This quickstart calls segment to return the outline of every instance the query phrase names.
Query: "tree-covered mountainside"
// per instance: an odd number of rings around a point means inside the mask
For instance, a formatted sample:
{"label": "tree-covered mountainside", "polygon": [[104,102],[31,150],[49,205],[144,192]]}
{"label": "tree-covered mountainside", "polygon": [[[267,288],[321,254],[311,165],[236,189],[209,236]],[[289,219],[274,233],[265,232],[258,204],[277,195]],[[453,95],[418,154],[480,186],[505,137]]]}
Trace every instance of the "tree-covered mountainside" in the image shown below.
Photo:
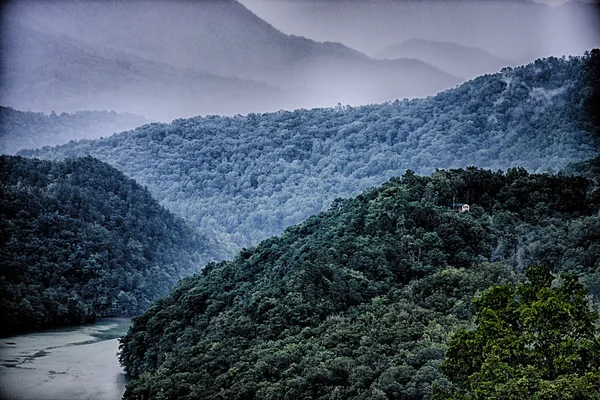
{"label": "tree-covered mountainside", "polygon": [[114,168],[91,157],[55,162],[0,155],[0,310],[2,322],[0,335],[55,325],[90,321],[97,317],[137,315],[159,296],[164,296],[181,277],[197,272],[206,262],[222,257],[216,244],[159,205],[146,190]]}
{"label": "tree-covered mountainside", "polygon": [[[450,385],[439,369],[448,335],[459,327],[471,327],[474,311],[470,301],[477,292],[497,284],[515,282],[528,264],[543,264],[553,272],[568,271],[580,274],[596,298],[600,293],[600,189],[597,175],[594,181],[580,176],[530,174],[520,167],[498,172],[474,168],[440,171],[424,178],[411,171],[353,199],[338,199],[325,211],[254,247],[242,250],[234,260],[208,265],[200,274],[182,281],[169,296],[161,299],[135,320],[128,334],[122,339],[120,359],[128,373],[135,377],[126,390],[125,399],[192,399],[196,398],[247,399],[356,399],[429,398],[434,383],[441,388]],[[472,211],[459,214],[450,207],[453,201],[469,201]]]}
{"label": "tree-covered mountainside", "polygon": [[71,140],[88,139],[95,139],[109,136],[115,133],[132,129],[151,122],[150,120],[138,115],[105,111],[82,111],[71,114],[64,113],[60,114],[52,113],[48,115],[37,112],[26,112],[0,106],[0,154],[13,154],[22,149],[40,148],[46,146],[54,146],[67,143]]}
{"label": "tree-covered mountainside", "polygon": [[159,202],[178,215],[195,220],[200,227],[218,231],[239,247],[251,245],[326,208],[335,198],[353,196],[409,169],[428,174],[437,168],[456,168],[472,165],[494,169],[522,166],[531,172],[556,171],[569,163],[594,156],[598,148],[597,129],[591,120],[599,126],[596,108],[600,78],[600,51],[594,51],[581,58],[539,60],[532,64],[481,77],[434,97],[358,107],[343,107],[248,115],[230,118],[212,117],[176,120],[171,124],[153,124],[100,140],[71,143],[57,148],[20,152],[27,157],[58,158],[91,155],[109,163],[147,187]]}

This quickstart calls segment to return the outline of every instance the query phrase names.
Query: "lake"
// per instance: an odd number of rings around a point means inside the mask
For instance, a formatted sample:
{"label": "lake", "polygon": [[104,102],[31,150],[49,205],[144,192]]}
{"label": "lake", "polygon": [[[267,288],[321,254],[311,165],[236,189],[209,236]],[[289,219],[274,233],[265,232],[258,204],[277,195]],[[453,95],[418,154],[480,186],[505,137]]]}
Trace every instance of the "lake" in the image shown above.
{"label": "lake", "polygon": [[118,339],[126,333],[130,325],[130,319],[120,318],[118,319],[103,319],[93,324],[36,332],[0,339],[0,398],[8,400],[34,399],[39,400],[99,399],[114,400],[120,399],[124,392],[127,378],[117,359]]}

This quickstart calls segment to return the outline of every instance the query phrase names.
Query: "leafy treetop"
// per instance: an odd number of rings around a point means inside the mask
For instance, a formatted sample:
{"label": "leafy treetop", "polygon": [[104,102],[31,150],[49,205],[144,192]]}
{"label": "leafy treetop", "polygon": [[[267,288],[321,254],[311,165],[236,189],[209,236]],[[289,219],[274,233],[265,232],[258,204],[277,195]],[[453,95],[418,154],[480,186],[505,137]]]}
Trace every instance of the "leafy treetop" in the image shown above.
{"label": "leafy treetop", "polygon": [[595,335],[598,314],[588,306],[587,291],[575,274],[561,274],[557,279],[547,270],[541,267],[531,267],[526,272],[527,281],[515,287],[510,284],[492,287],[474,301],[477,309],[475,320],[477,328],[473,330],[460,330],[450,339],[445,359],[441,367],[446,376],[455,386],[449,389],[436,394],[436,399],[494,399],[502,397],[508,399],[600,399],[600,338]]}

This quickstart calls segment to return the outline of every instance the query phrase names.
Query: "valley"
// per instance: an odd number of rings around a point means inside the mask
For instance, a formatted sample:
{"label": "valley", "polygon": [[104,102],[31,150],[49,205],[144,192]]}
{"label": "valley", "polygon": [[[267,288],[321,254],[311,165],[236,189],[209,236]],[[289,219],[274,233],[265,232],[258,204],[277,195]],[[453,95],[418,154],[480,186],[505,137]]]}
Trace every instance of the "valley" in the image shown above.
{"label": "valley", "polygon": [[33,1],[2,4],[0,23],[0,399],[87,399],[370,400],[599,399],[600,387],[600,19],[600,7],[591,2],[568,0],[558,4],[537,0],[462,1],[317,0],[74,1]]}
{"label": "valley", "polygon": [[335,198],[354,196],[410,169],[420,174],[429,174],[439,168],[458,168],[474,166],[496,170],[521,166],[532,172],[556,173],[570,163],[593,157],[598,151],[598,136],[590,118],[594,96],[582,100],[582,93],[590,93],[599,85],[598,54],[565,59],[549,58],[496,74],[483,76],[432,97],[356,107],[340,107],[226,117],[214,116],[177,120],[170,124],[152,124],[99,140],[74,142],[58,147],[19,152],[22,156],[55,159],[90,155],[110,164],[148,188],[154,197],[172,212],[193,222],[202,229],[211,230],[234,250],[255,244],[327,208]]}

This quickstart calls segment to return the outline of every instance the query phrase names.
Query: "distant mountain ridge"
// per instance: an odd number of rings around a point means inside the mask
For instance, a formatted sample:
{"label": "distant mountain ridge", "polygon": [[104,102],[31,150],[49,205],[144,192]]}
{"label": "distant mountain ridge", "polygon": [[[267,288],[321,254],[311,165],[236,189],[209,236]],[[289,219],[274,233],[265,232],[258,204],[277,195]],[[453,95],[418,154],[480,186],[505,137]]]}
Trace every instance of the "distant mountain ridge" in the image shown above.
{"label": "distant mountain ridge", "polygon": [[460,79],[425,63],[408,60],[386,62],[372,59],[339,43],[320,43],[302,37],[286,35],[259,18],[235,0],[188,2],[86,2],[52,3],[36,2],[14,3],[7,7],[3,30],[3,65],[7,73],[3,80],[2,103],[20,109],[71,111],[82,109],[111,109],[142,114],[155,119],[169,120],[184,116],[219,114],[232,115],[246,112],[347,104],[361,104],[429,95],[457,84]]}
{"label": "distant mountain ridge", "polygon": [[370,55],[409,38],[423,38],[436,41],[458,43],[479,48],[520,65],[543,57],[581,54],[586,50],[600,46],[600,8],[598,2],[576,1],[553,2],[556,6],[551,6],[549,1],[485,1],[438,0],[426,1],[374,1],[262,0],[240,0],[243,4],[278,27],[289,33],[306,35],[315,40],[337,41]]}
{"label": "distant mountain ridge", "polygon": [[421,60],[456,76],[468,79],[487,73],[493,73],[498,72],[505,67],[513,66],[513,63],[496,56],[487,51],[475,47],[465,46],[456,43],[431,41],[419,38],[415,38],[403,42],[397,45],[388,47],[374,55],[375,58],[382,59],[413,58]]}
{"label": "distant mountain ridge", "polygon": [[105,111],[82,111],[72,114],[60,114],[52,113],[48,115],[41,113],[19,111],[11,108],[0,106],[0,154],[13,154],[22,149],[31,149],[64,144],[71,140],[88,139],[93,139],[110,136],[114,133],[125,131],[152,122],[142,116],[131,114],[121,114]]}
{"label": "distant mountain ridge", "polygon": [[1,103],[20,109],[30,109],[48,112],[52,110],[73,111],[95,109],[106,109],[136,113],[162,120],[169,120],[186,115],[222,113],[250,112],[259,110],[253,102],[267,104],[270,109],[281,100],[278,89],[263,83],[178,68],[163,62],[149,60],[106,47],[89,48],[82,42],[63,34],[53,35],[25,24],[13,24],[3,46],[4,53],[10,56],[3,59],[2,91],[0,97]]}
{"label": "distant mountain ridge", "polygon": [[458,168],[472,165],[496,170],[519,166],[534,172],[555,172],[572,162],[594,157],[599,149],[597,130],[591,122],[596,109],[592,97],[600,81],[600,52],[596,50],[584,57],[564,59],[548,58],[528,65],[481,77],[432,97],[358,107],[342,107],[259,114],[245,116],[181,119],[169,124],[152,124],[102,140],[86,141],[33,151],[21,151],[20,155],[55,159],[91,155],[109,163],[147,187],[162,205],[179,215],[192,220],[203,228],[213,230],[236,248],[253,244],[328,207],[335,198],[351,196],[364,189],[378,184],[409,169],[425,174],[440,168]]}

